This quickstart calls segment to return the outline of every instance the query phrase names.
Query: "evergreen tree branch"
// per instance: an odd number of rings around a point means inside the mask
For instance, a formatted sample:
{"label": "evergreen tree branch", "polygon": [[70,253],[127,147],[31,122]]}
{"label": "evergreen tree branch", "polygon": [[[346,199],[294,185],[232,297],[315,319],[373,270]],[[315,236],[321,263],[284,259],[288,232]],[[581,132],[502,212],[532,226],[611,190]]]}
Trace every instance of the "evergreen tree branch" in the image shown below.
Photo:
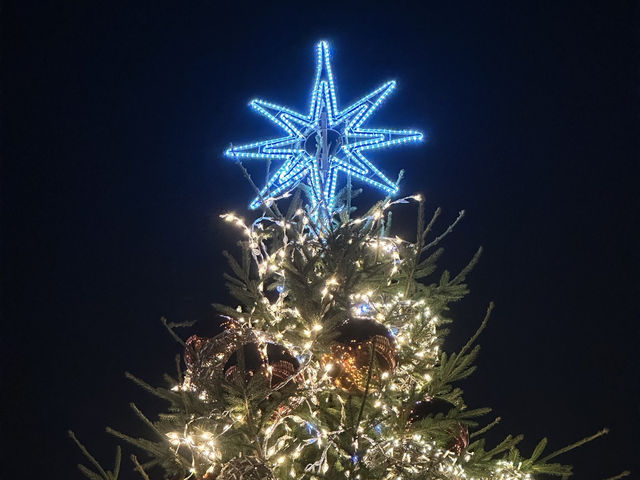
{"label": "evergreen tree branch", "polygon": [[169,332],[169,333],[182,347],[186,347],[185,342],[175,333],[174,328],[179,327],[190,327],[194,325],[196,321],[177,323],[172,322],[168,324],[166,317],[161,317],[161,322]]}
{"label": "evergreen tree branch", "polygon": [[154,387],[145,382],[129,372],[125,372],[125,377],[153,395],[160,398],[173,403],[178,396],[176,393],[166,389]]}
{"label": "evergreen tree branch", "polygon": [[114,469],[114,473],[110,475],[109,473],[104,470],[100,464],[95,458],[77,438],[73,431],[69,430],[68,435],[78,447],[83,454],[96,469],[99,473],[99,475],[92,471],[81,465],[77,466],[84,474],[90,478],[101,478],[105,480],[113,480],[117,479],[120,463],[121,451],[119,446],[117,447],[116,454],[116,465]]}
{"label": "evergreen tree branch", "polygon": [[457,285],[463,282],[470,271],[474,268],[478,261],[483,251],[483,247],[479,247],[475,254],[469,262],[454,278],[451,282],[451,284]]}
{"label": "evergreen tree branch", "polygon": [[484,434],[499,423],[500,423],[501,419],[501,417],[496,417],[493,421],[481,429],[474,432],[470,434],[470,439],[480,436]]}
{"label": "evergreen tree branch", "polygon": [[134,402],[130,402],[130,406],[136,414],[151,430],[155,432],[160,439],[165,440],[166,438],[164,434],[158,430],[157,426],[144,415],[137,407]]}
{"label": "evergreen tree branch", "polygon": [[167,442],[158,443],[142,438],[135,438],[118,431],[110,427],[106,427],[106,432],[134,446],[142,449],[158,457],[166,457],[171,452],[165,446],[170,444]]}
{"label": "evergreen tree branch", "polygon": [[[182,356],[178,353],[174,358],[176,368],[176,372],[178,377],[178,384],[182,384],[184,379],[182,370],[181,365]],[[167,381],[171,380],[170,379],[167,375]]]}
{"label": "evergreen tree branch", "polygon": [[508,435],[504,440],[491,450],[484,452],[483,457],[489,460],[501,453],[507,451],[511,450],[523,439],[523,435],[519,435],[515,437]]}
{"label": "evergreen tree branch", "polygon": [[116,454],[114,462],[114,467],[113,472],[111,476],[112,480],[117,480],[120,471],[122,456],[122,452],[120,446],[117,446],[116,450]]}
{"label": "evergreen tree branch", "polygon": [[482,332],[486,327],[490,317],[492,311],[494,307],[494,302],[490,302],[488,307],[484,318],[481,324],[478,328],[474,334],[463,347],[459,352],[459,356],[463,356],[466,352],[475,342]]}
{"label": "evergreen tree branch", "polygon": [[80,463],[77,467],[85,476],[91,480],[102,480],[105,478],[81,464]]}
{"label": "evergreen tree branch", "polygon": [[619,474],[612,477],[610,477],[604,480],[618,480],[625,477],[629,476],[631,473],[630,471],[626,470]]}
{"label": "evergreen tree branch", "polygon": [[148,475],[145,471],[144,469],[137,459],[137,458],[133,453],[130,457],[135,466],[135,470],[142,476],[143,480],[150,480],[149,476]]}
{"label": "evergreen tree branch", "polygon": [[[269,204],[268,205],[261,193],[261,191],[257,185],[253,181],[250,174],[241,161],[236,158],[236,163],[242,171],[243,175],[250,185],[254,190],[261,201],[261,205],[264,210],[271,216],[275,218],[280,218],[281,216],[278,211],[278,214],[276,214]],[[271,204],[275,207],[276,203],[274,202]]]}
{"label": "evergreen tree branch", "polygon": [[[74,442],[78,447],[82,453],[96,469],[100,472],[100,476],[106,480],[111,480],[107,473],[93,455],[91,455],[85,446],[78,439],[73,431],[69,430],[68,432],[69,436]],[[83,473],[88,473],[83,470]],[[116,455],[116,459],[119,457]],[[120,450],[120,447],[117,448]],[[94,473],[90,471],[90,469],[89,472]],[[80,467],[80,465],[77,466]]]}
{"label": "evergreen tree branch", "polygon": [[609,431],[607,428],[603,428],[598,432],[593,435],[584,438],[576,442],[558,450],[540,459],[540,463],[545,463],[549,460],[561,454],[565,453],[578,447],[594,440],[599,437],[600,437],[609,433]]}
{"label": "evergreen tree branch", "polygon": [[411,257],[411,268],[407,277],[406,287],[404,293],[406,298],[409,294],[413,285],[416,272],[420,258],[420,254],[422,246],[424,243],[424,239],[425,231],[423,231],[424,219],[424,201],[420,199],[418,208],[417,229],[417,238],[415,250]]}
{"label": "evergreen tree branch", "polygon": [[442,210],[439,206],[435,211],[432,217],[427,226],[423,231],[421,236],[418,240],[417,246],[421,252],[423,247],[425,238],[432,229],[436,221],[439,217],[442,211]]}
{"label": "evergreen tree branch", "polygon": [[461,210],[458,215],[458,216],[454,222],[448,226],[444,232],[431,242],[421,249],[422,252],[426,251],[435,246],[443,239],[451,233],[457,224],[461,221],[465,214],[465,210]]}

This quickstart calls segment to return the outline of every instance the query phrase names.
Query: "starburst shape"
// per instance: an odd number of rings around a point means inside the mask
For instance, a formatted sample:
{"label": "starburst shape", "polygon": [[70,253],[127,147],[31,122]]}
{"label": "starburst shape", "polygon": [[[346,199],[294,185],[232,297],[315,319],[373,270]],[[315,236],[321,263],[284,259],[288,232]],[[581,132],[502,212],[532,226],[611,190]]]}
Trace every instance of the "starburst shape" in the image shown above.
{"label": "starburst shape", "polygon": [[395,81],[389,81],[341,111],[338,106],[330,60],[329,44],[323,40],[317,44],[317,67],[308,115],[304,115],[283,106],[257,99],[250,101],[250,107],[270,120],[285,132],[285,136],[229,148],[224,155],[236,159],[251,158],[278,161],[283,161],[258,195],[250,204],[250,208],[254,209],[287,195],[303,182],[310,187],[312,209],[317,210],[321,209],[330,214],[336,210],[336,187],[341,173],[364,182],[391,196],[398,192],[398,186],[380,171],[365,155],[366,151],[423,140],[423,133],[415,131],[363,127],[395,88]]}

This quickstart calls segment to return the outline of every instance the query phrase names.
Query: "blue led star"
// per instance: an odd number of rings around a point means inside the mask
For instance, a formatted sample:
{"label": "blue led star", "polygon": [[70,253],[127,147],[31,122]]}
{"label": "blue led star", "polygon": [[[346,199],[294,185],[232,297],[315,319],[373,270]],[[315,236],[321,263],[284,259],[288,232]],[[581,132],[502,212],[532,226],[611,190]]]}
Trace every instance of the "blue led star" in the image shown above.
{"label": "blue led star", "polygon": [[335,210],[336,185],[340,171],[378,188],[387,194],[396,194],[399,188],[368,160],[363,151],[423,140],[423,134],[417,131],[363,128],[362,126],[373,114],[395,87],[395,81],[388,82],[343,110],[338,110],[330,59],[329,44],[323,41],[317,44],[317,67],[309,113],[304,115],[279,105],[256,99],[250,102],[251,107],[269,119],[285,131],[285,136],[245,145],[231,147],[225,152],[226,156],[237,159],[248,158],[279,160],[284,162],[270,178],[260,193],[250,204],[250,208],[254,209],[292,191],[303,181],[311,187],[313,209],[323,208],[328,214]]}

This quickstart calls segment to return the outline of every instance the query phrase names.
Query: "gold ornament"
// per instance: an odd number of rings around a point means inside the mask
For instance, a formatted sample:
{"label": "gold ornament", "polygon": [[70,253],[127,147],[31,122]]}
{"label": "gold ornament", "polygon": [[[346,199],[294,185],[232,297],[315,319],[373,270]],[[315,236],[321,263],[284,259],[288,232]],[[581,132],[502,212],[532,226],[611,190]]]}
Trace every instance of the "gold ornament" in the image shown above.
{"label": "gold ornament", "polygon": [[376,382],[394,371],[397,361],[397,354],[394,340],[390,331],[381,324],[370,319],[352,318],[337,328],[339,335],[329,354],[324,355],[323,359],[329,374],[337,387],[351,393],[363,393],[366,389],[367,382],[370,376],[372,382]]}

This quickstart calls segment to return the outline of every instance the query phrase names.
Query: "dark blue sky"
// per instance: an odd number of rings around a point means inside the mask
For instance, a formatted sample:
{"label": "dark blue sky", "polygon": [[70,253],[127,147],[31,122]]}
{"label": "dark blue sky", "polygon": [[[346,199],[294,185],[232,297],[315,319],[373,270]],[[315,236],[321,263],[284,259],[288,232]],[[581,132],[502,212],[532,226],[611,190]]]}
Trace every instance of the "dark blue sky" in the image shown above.
{"label": "dark blue sky", "polygon": [[[470,279],[471,295],[453,309],[454,331],[445,346],[457,349],[477,326],[490,299],[496,302],[495,315],[483,337],[478,373],[462,384],[471,407],[490,406],[504,419],[496,433],[526,433],[525,451],[547,434],[554,449],[609,425],[611,435],[564,457],[582,478],[603,478],[638,465],[639,394],[639,335],[638,176],[639,9],[630,2],[430,2],[263,4],[202,2],[25,2],[6,2],[2,8],[2,321],[2,432],[9,431],[16,454],[3,460],[3,469],[25,463],[20,478],[81,478],[74,465],[81,458],[64,434],[71,427],[103,461],[110,461],[115,442],[102,431],[106,424],[134,433],[143,432],[127,405],[132,400],[152,413],[162,406],[123,379],[125,369],[158,384],[179,350],[158,321],[162,314],[174,321],[202,320],[197,331],[211,334],[218,328],[209,304],[230,301],[221,279],[226,267],[220,250],[233,249],[238,233],[221,224],[217,215],[229,210],[243,212],[253,193],[238,169],[220,155],[230,142],[245,142],[276,132],[245,105],[256,95],[301,110],[307,105],[314,67],[314,45],[320,38],[331,41],[338,96],[345,105],[390,78],[398,79],[398,89],[372,121],[376,126],[413,127],[429,133],[428,143],[370,155],[390,177],[405,168],[404,193],[423,192],[432,208],[443,206],[445,220],[466,208],[468,216],[449,240],[442,267],[456,270],[482,245],[486,253]],[[249,166],[261,178],[263,165],[256,161]],[[126,463],[123,478],[135,478]]]}

